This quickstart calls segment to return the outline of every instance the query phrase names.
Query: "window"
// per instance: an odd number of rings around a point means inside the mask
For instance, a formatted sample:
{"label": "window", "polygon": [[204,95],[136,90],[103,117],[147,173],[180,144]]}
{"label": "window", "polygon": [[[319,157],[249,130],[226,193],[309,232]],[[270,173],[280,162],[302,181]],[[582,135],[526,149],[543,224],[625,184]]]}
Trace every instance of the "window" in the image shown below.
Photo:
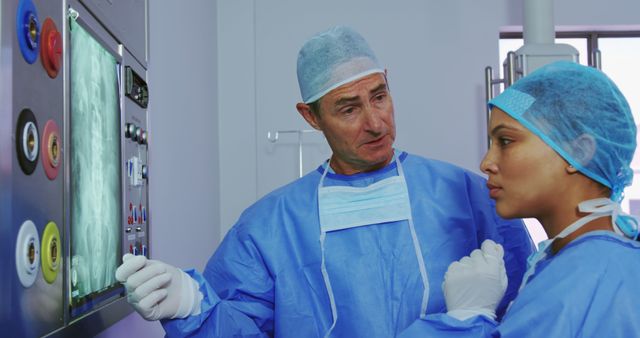
{"label": "window", "polygon": [[[601,68],[619,87],[629,102],[637,127],[640,123],[640,95],[637,94],[640,89],[640,64],[636,61],[640,59],[640,32],[636,31],[612,32],[592,32],[563,32],[557,33],[556,42],[569,44],[576,48],[580,54],[579,63],[586,65],[594,65],[593,57],[588,51],[598,49],[601,54]],[[632,185],[625,190],[625,197],[621,204],[623,210],[635,216],[640,217],[640,152],[636,151],[631,167],[634,171],[634,180]],[[505,60],[508,52],[518,50],[523,44],[522,33],[502,33],[499,41],[500,65]],[[525,223],[531,234],[533,239],[536,244],[548,237],[536,219],[525,219]],[[500,67],[500,77],[503,78],[502,67]],[[636,141],[640,144],[640,138]]]}

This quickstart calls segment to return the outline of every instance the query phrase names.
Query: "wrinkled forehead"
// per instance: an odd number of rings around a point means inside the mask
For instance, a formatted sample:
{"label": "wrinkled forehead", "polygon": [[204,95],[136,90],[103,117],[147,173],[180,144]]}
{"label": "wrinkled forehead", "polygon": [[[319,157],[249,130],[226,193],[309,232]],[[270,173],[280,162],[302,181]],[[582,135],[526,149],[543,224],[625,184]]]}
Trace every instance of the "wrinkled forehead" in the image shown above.
{"label": "wrinkled forehead", "polygon": [[370,74],[341,85],[331,90],[320,99],[326,100],[326,98],[349,97],[353,97],[365,94],[372,94],[382,89],[387,90],[387,81],[384,73],[376,72],[371,74]]}

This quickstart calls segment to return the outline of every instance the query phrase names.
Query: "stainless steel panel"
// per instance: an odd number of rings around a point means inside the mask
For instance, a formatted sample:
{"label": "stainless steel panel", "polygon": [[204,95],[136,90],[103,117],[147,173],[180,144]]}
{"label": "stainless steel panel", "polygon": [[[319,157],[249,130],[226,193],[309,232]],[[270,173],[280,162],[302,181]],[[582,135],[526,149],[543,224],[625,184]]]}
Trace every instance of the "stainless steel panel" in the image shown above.
{"label": "stainless steel panel", "polygon": [[147,41],[147,0],[81,0],[86,6],[115,37],[123,44],[140,63],[146,66],[148,58]]}
{"label": "stainless steel panel", "polygon": [[[11,152],[10,178],[12,185],[8,193],[13,203],[8,224],[3,222],[3,228],[7,225],[10,229],[2,238],[11,242],[9,257],[15,257],[15,240],[20,226],[27,218],[34,222],[41,240],[44,227],[50,221],[55,222],[61,230],[63,223],[63,175],[59,174],[53,181],[46,177],[42,163],[42,151],[34,172],[30,175],[26,175],[17,163],[15,144],[20,138],[15,128],[20,111],[27,108],[33,112],[37,121],[38,131],[41,137],[46,122],[52,118],[60,127],[63,123],[63,77],[50,78],[41,64],[40,55],[33,64],[26,63],[19,49],[15,26],[17,2],[3,2],[3,40],[3,46],[10,46],[10,56],[3,63],[3,69],[7,67],[11,68],[10,76],[11,100],[1,102],[11,115],[9,139],[3,132],[2,145],[10,144]],[[28,288],[23,287],[16,275],[14,262],[4,266],[12,267],[9,272],[12,298],[10,328],[13,336],[23,336],[27,337],[43,335],[64,325],[63,305],[63,278],[64,262],[60,260],[62,264],[56,278],[51,284],[45,281],[40,268],[34,285]],[[60,31],[62,25],[62,1],[34,1],[41,26],[46,17],[51,17]],[[63,161],[60,165],[62,170],[67,165]],[[7,74],[3,71],[2,75],[4,83]],[[65,153],[64,143],[60,151]]]}
{"label": "stainless steel panel", "polygon": [[[134,0],[116,4],[115,11],[97,7],[100,1],[58,0],[33,0],[41,27],[47,17],[52,19],[63,39],[64,48],[60,72],[54,79],[50,77],[41,62],[41,55],[31,64],[23,59],[16,30],[16,12],[21,0],[0,2],[0,264],[4,274],[0,281],[0,292],[5,295],[0,303],[0,323],[4,331],[0,336],[25,337],[57,336],[62,337],[93,336],[133,311],[122,297],[124,293],[122,287],[116,287],[108,295],[92,303],[93,307],[71,316],[70,275],[70,189],[69,142],[70,110],[69,27],[67,13],[69,6],[78,11],[82,23],[101,44],[115,56],[121,66],[128,65],[146,80],[146,0]],[[122,225],[118,225],[118,232],[126,230],[126,206],[130,200],[145,206],[147,217],[136,234],[136,242],[148,246],[148,190],[146,182],[131,188],[125,170],[125,158],[137,155],[141,164],[148,165],[147,145],[124,140],[123,121],[135,121],[145,132],[149,130],[147,111],[123,95],[123,78],[120,72],[120,90],[118,99],[121,134],[119,163],[121,167],[121,213]],[[38,268],[34,284],[29,287],[23,286],[16,272],[16,240],[20,226],[27,220],[32,220],[41,241],[46,224],[54,221],[60,230],[58,272],[53,279],[48,273],[49,283],[45,280],[42,268]],[[22,137],[16,130],[18,116],[23,109],[31,110],[36,120],[40,146],[46,122],[52,119],[58,126],[62,143],[59,149],[62,157],[57,176],[50,180],[43,166],[43,152],[41,148],[34,172],[26,174],[18,163],[16,144]],[[117,246],[125,251],[125,244]],[[119,240],[125,236],[118,233]]]}
{"label": "stainless steel panel", "polygon": [[[122,241],[123,247],[123,252],[132,252],[149,255],[148,251],[149,245],[149,223],[148,178],[138,179],[127,174],[124,181],[125,213],[123,220],[124,228]],[[148,155],[149,142],[152,137],[149,128],[147,110],[138,105],[130,98],[125,96],[123,100],[124,112],[124,126],[134,126],[145,133],[147,141],[140,143],[134,135],[124,138],[123,156],[125,163],[135,160],[139,166],[138,170],[142,170],[143,165],[148,171],[154,169],[149,166]],[[125,49],[123,55],[124,67],[128,67],[146,82],[147,78],[146,69]],[[122,79],[126,82],[126,76]],[[133,181],[137,181],[134,185]]]}

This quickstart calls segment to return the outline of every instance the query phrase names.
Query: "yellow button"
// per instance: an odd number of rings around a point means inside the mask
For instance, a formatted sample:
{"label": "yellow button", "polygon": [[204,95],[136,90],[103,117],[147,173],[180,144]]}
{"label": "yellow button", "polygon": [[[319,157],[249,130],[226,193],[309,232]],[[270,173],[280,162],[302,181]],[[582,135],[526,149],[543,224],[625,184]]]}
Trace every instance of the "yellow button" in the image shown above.
{"label": "yellow button", "polygon": [[45,227],[42,238],[41,245],[42,264],[41,265],[44,278],[48,283],[53,283],[57,276],[61,260],[62,250],[59,230],[57,226],[54,222],[49,222]]}

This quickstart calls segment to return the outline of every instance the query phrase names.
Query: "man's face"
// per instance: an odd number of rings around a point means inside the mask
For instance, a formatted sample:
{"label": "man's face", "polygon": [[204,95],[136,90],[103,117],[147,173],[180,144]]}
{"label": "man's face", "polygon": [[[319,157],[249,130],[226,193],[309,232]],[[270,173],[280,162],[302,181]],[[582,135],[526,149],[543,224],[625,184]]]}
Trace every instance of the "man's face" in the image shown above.
{"label": "man's face", "polygon": [[375,73],[341,86],[331,91],[321,98],[317,114],[305,114],[298,105],[299,111],[313,127],[323,132],[333,152],[331,163],[333,169],[340,174],[351,174],[379,169],[389,163],[393,156],[393,145],[395,138],[395,130],[394,113],[392,99],[387,86],[385,75],[381,73]]}

